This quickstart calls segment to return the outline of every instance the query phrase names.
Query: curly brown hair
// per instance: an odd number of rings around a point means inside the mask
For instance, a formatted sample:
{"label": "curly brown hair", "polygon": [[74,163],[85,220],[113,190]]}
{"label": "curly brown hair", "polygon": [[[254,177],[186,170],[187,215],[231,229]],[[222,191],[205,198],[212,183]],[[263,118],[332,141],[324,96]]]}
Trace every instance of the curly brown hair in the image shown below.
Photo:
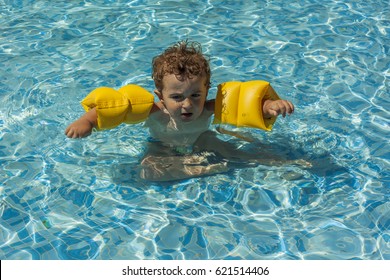
{"label": "curly brown hair", "polygon": [[154,80],[157,90],[162,91],[163,85],[162,80],[165,75],[174,74],[179,80],[190,79],[195,76],[206,75],[206,83],[207,87],[210,87],[210,79],[211,75],[209,61],[202,52],[201,44],[197,42],[189,42],[186,40],[177,43],[167,49],[160,55],[153,58],[152,64],[153,70],[152,77]]}

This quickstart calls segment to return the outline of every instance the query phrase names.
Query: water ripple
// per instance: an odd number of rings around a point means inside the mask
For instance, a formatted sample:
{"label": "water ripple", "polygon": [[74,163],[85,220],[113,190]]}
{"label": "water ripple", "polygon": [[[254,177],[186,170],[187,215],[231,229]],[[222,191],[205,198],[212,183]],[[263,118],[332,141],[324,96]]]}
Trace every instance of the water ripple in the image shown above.
{"label": "water ripple", "polygon": [[[0,116],[0,259],[389,259],[389,174],[390,156],[388,151],[389,117],[389,9],[387,1],[331,1],[325,5],[317,0],[294,1],[164,1],[60,1],[54,5],[46,1],[0,1],[0,23],[2,27],[0,46]],[[63,132],[67,124],[82,114],[79,102],[91,89],[101,86],[120,87],[128,83],[136,83],[152,91],[154,87],[150,74],[152,58],[173,42],[188,38],[199,41],[211,59],[212,81],[211,98],[215,96],[215,86],[226,80],[268,79],[281,96],[293,101],[297,110],[291,118],[279,119],[271,133],[243,130],[256,140],[252,144],[240,143],[242,149],[267,151],[283,158],[302,158],[311,162],[313,168],[307,169],[292,165],[241,167],[224,174],[169,183],[150,183],[139,180],[137,170],[149,134],[142,125],[122,126],[110,131],[95,133],[87,139],[77,141],[65,138]]]}

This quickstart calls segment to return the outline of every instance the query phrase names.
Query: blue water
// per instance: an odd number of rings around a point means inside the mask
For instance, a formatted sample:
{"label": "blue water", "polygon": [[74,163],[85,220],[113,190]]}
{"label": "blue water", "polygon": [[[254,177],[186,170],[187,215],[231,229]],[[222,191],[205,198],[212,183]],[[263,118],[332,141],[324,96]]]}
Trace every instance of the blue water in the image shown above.
{"label": "blue water", "polygon": [[[0,0],[0,234],[0,259],[390,259],[389,96],[390,9],[387,0],[320,1],[316,0],[276,1],[56,1]],[[118,87],[133,82],[153,92],[154,86],[151,77],[151,59],[171,44],[186,38],[199,41],[211,59],[212,77],[211,97],[215,96],[215,87],[223,81],[262,79],[270,81],[279,94],[296,105],[296,113],[288,119],[279,118],[271,133],[243,128],[238,131],[255,139],[252,143],[240,142],[241,150],[259,148],[293,157],[301,157],[312,162],[314,168],[306,169],[289,165],[270,167],[265,166],[239,167],[227,173],[161,184],[140,181],[134,171],[142,158],[149,133],[142,125],[122,126],[110,131],[95,133],[87,139],[77,140],[66,139],[63,132],[67,125],[83,113],[79,101],[91,90],[100,86]],[[224,135],[227,141],[237,141]]]}

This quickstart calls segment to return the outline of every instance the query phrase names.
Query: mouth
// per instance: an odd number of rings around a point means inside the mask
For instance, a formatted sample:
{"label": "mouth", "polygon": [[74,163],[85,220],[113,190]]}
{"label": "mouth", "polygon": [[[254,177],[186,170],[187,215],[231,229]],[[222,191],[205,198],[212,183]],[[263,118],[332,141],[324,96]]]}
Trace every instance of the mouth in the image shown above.
{"label": "mouth", "polygon": [[181,116],[182,120],[190,120],[193,114],[194,113],[182,113]]}

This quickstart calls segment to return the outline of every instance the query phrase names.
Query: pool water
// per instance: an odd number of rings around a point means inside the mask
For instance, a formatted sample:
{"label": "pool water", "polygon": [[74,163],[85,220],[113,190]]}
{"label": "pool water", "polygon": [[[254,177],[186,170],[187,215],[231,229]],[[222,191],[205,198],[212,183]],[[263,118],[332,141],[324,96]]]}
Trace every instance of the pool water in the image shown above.
{"label": "pool water", "polygon": [[[0,259],[390,259],[389,94],[390,9],[387,0],[321,1],[317,0],[209,1],[58,1],[0,0],[0,200]],[[306,158],[314,167],[307,169],[296,166],[240,166],[226,173],[166,183],[152,183],[140,180],[135,171],[142,157],[149,134],[142,124],[131,126],[122,125],[113,130],[96,133],[86,139],[74,140],[64,137],[65,127],[83,113],[79,101],[91,90],[100,86],[120,87],[132,82],[153,91],[154,87],[151,77],[151,60],[170,44],[186,38],[200,42],[205,53],[211,57],[212,79],[211,98],[215,96],[216,86],[223,81],[261,79],[270,81],[279,95],[295,103],[296,111],[290,118],[279,118],[271,133],[251,129],[236,129],[241,134],[250,135],[254,142],[237,142],[244,150],[262,149],[291,158]],[[239,141],[225,134],[225,141]]]}

